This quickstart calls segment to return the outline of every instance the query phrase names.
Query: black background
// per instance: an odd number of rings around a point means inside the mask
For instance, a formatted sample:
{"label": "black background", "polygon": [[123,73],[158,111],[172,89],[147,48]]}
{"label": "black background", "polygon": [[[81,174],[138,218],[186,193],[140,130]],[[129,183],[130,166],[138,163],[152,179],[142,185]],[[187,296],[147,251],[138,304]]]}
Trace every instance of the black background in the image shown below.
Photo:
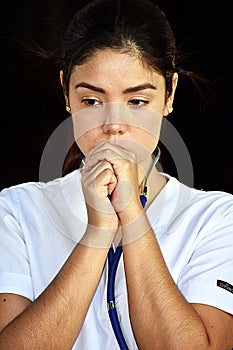
{"label": "black background", "polygon": [[[19,43],[21,39],[29,43],[33,41],[43,46],[52,46],[57,43],[67,23],[73,12],[88,2],[60,0],[46,1],[25,0],[23,1],[9,1],[4,4],[5,10],[1,9],[1,33],[0,40],[1,56],[1,127],[0,150],[1,154],[0,171],[0,189],[23,182],[37,181],[39,177],[39,166],[42,152],[46,142],[53,129],[58,125],[66,114],[60,88],[58,84],[58,71],[37,59],[28,56]],[[194,184],[197,188],[221,190],[233,193],[233,162],[232,155],[233,147],[232,128],[233,108],[233,95],[232,84],[233,80],[232,27],[232,20],[231,1],[213,2],[209,0],[203,1],[176,1],[162,0],[157,2],[166,13],[176,35],[178,44],[182,45],[182,49],[193,54],[188,57],[189,66],[204,73],[213,80],[218,78],[218,82],[213,88],[204,104],[199,102],[197,95],[185,80],[180,79],[174,106],[174,111],[169,119],[180,133],[189,151],[193,163],[194,173]]]}

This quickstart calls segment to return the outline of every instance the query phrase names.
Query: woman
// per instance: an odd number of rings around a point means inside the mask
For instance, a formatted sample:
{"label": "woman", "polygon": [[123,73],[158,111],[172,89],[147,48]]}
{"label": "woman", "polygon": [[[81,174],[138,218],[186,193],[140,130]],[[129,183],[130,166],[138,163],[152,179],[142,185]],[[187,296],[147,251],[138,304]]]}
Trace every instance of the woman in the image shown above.
{"label": "woman", "polygon": [[[31,183],[19,185],[2,191],[0,206],[1,210],[0,235],[1,242],[0,275],[0,349],[8,349],[127,349],[231,349],[233,345],[233,279],[232,275],[233,261],[233,197],[228,193],[198,191],[183,185],[169,175],[158,172],[155,166],[159,153],[157,146],[162,119],[171,112],[178,79],[174,36],[164,14],[156,6],[145,0],[103,1],[92,2],[75,15],[63,39],[60,76],[67,108],[72,115],[76,142],[84,164],[62,178],[46,183]],[[107,302],[109,271],[114,259],[110,246],[123,250],[115,276],[115,297]],[[111,322],[121,326],[122,336],[115,335]]]}

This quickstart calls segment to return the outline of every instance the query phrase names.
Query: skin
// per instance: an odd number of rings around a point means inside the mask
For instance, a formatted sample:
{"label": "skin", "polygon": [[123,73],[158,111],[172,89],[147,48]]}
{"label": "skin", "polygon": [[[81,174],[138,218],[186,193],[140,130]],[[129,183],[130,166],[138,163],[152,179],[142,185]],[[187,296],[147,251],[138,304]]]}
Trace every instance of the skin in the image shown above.
{"label": "skin", "polygon": [[[139,195],[146,171],[151,163],[150,155],[158,142],[157,137],[150,134],[147,128],[127,124],[126,114],[119,120],[117,115],[113,114],[101,124],[78,135],[77,142],[86,157],[86,164],[82,171],[82,184],[88,212],[88,228],[83,241],[78,244],[65,264],[54,280],[35,302],[31,302],[19,296],[2,294],[0,301],[0,330],[0,349],[70,349],[80,330],[100,277],[111,241],[117,239],[119,232],[123,242],[123,251],[131,322],[136,341],[140,350],[149,349],[169,349],[230,350],[233,344],[233,316],[210,306],[198,304],[189,304],[182,296],[169,273],[153,232],[139,201]],[[166,117],[172,105],[177,82],[177,75],[173,75],[173,92],[166,97],[164,78],[157,72],[149,70],[136,57],[108,50],[98,52],[82,66],[75,67],[70,80],[69,93],[65,97],[73,115],[77,116],[84,111],[106,103],[120,103],[130,109],[135,108],[136,100],[147,100],[146,108]],[[148,180],[148,205],[162,189],[166,182],[162,175],[154,168]],[[131,150],[121,147],[120,138],[140,144],[148,150],[148,156],[137,163],[137,155]],[[124,93],[126,89],[140,85],[149,83],[157,88]],[[134,239],[133,235],[135,222],[142,232],[141,236]],[[104,90],[102,92],[78,85],[84,82]],[[74,127],[78,128],[78,121],[74,117]],[[102,248],[95,247],[100,239]],[[64,77],[61,72],[61,83]],[[95,255],[95,261],[91,258]]]}

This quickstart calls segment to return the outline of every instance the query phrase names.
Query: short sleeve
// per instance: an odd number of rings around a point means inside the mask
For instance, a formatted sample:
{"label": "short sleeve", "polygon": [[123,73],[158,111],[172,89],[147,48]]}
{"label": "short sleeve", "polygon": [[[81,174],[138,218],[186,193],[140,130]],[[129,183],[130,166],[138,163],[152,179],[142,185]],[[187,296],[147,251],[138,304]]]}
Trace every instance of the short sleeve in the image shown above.
{"label": "short sleeve", "polygon": [[209,224],[205,226],[200,234],[200,238],[193,252],[189,261],[183,271],[178,281],[178,287],[187,300],[191,303],[200,303],[210,305],[229,313],[233,314],[233,204],[226,206]]}
{"label": "short sleeve", "polygon": [[0,194],[0,293],[11,293],[18,294],[32,300],[34,299],[33,292],[27,249],[25,245],[25,240],[22,232],[20,223],[17,217],[17,207],[19,203],[17,196],[13,189],[4,189]]}

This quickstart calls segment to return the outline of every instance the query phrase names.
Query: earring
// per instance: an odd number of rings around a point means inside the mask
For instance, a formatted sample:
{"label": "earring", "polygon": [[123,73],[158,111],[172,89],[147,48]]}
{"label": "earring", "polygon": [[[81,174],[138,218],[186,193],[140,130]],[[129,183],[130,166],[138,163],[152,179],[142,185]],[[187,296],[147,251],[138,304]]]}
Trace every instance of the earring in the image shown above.
{"label": "earring", "polygon": [[169,114],[173,112],[173,107],[171,107],[173,106],[169,107],[168,112],[169,110]]}
{"label": "earring", "polygon": [[71,109],[67,104],[66,106],[66,111],[69,112],[71,111]]}

